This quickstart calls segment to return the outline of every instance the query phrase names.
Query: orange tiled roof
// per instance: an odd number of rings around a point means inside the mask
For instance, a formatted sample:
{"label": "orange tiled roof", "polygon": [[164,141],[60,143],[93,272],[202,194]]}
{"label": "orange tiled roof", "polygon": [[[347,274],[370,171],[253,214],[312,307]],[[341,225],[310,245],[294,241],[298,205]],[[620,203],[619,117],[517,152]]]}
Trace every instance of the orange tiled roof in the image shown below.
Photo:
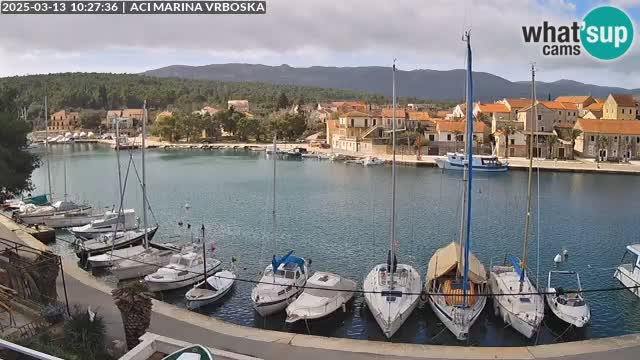
{"label": "orange tiled roof", "polygon": [[355,118],[362,117],[367,117],[371,116],[367,113],[362,112],[358,111],[350,111],[339,116],[342,117],[351,117]]}
{"label": "orange tiled roof", "polygon": [[566,110],[566,108],[561,102],[553,101],[539,101],[540,104],[552,110]]}
{"label": "orange tiled roof", "polygon": [[428,113],[427,112],[413,111],[409,111],[408,114],[409,119],[412,120],[423,121],[427,121],[431,119]]}
{"label": "orange tiled roof", "polygon": [[596,102],[598,103],[593,103],[586,107],[587,110],[594,111],[599,111],[597,112],[603,111],[603,107],[604,103],[600,102]]}
{"label": "orange tiled roof", "polygon": [[632,135],[640,135],[640,121],[630,120],[616,120],[584,119],[578,119],[575,125],[575,128],[581,130],[586,133],[607,134]]}
{"label": "orange tiled roof", "polygon": [[[466,121],[438,121],[436,124],[436,130],[439,132],[457,132],[464,133],[466,128]],[[474,121],[473,126],[473,131],[477,133],[484,133],[487,129],[486,125],[482,122]]]}
{"label": "orange tiled roof", "polygon": [[130,118],[131,117],[137,117],[142,118],[144,115],[144,110],[142,109],[124,109],[122,112],[122,117]]}
{"label": "orange tiled roof", "polygon": [[522,98],[506,98],[505,101],[508,102],[512,109],[513,108],[520,109],[531,105],[531,101],[530,99]]}
{"label": "orange tiled roof", "polygon": [[630,95],[624,94],[611,94],[611,95],[615,101],[618,106],[627,107],[635,107],[635,102],[634,98]]}
{"label": "orange tiled roof", "polygon": [[581,96],[560,96],[555,99],[556,102],[566,103],[577,104],[582,104],[590,98],[590,96],[588,95],[585,95]]}
{"label": "orange tiled roof", "polygon": [[506,105],[499,103],[494,103],[486,104],[478,103],[478,107],[480,111],[480,112],[487,113],[491,112],[492,113],[508,113],[510,112]]}
{"label": "orange tiled roof", "polygon": [[[383,108],[382,111],[382,116],[386,118],[388,117],[389,118],[393,117],[393,108]],[[406,117],[406,113],[405,109],[401,109],[400,108],[396,109],[396,118],[404,118]]]}
{"label": "orange tiled roof", "polygon": [[440,118],[444,118],[452,112],[445,110],[439,110],[438,112],[437,110],[436,116]]}
{"label": "orange tiled roof", "polygon": [[578,104],[573,103],[569,102],[562,102],[563,106],[567,109],[569,109],[573,110],[578,108]]}

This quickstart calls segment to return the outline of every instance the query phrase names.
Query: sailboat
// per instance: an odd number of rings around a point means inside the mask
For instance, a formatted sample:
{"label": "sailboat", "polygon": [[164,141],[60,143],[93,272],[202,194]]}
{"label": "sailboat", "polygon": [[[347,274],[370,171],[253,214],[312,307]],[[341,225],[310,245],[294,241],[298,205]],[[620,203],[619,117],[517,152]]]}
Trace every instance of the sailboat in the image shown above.
{"label": "sailboat", "polygon": [[392,69],[393,87],[393,108],[392,147],[393,151],[392,160],[392,207],[391,230],[387,262],[382,264],[376,265],[366,277],[363,284],[365,301],[381,329],[387,338],[392,337],[405,321],[416,307],[422,287],[422,283],[419,272],[409,264],[397,264],[395,244],[396,236],[396,126],[396,115],[395,74],[396,69],[395,58]]}
{"label": "sailboat", "polygon": [[[282,311],[298,297],[306,283],[308,276],[308,266],[306,260],[293,255],[293,249],[286,254],[278,259],[274,254],[271,264],[267,265],[258,283],[252,290],[251,296],[253,307],[262,317],[267,316]],[[276,166],[277,156],[273,156],[273,199],[272,218],[273,228],[272,232],[274,245],[277,249],[276,238]],[[274,126],[274,136],[272,149],[277,149],[276,144],[276,130]]]}
{"label": "sailboat", "polygon": [[116,231],[121,231],[134,230],[138,228],[139,224],[136,216],[135,209],[124,209],[119,216],[117,211],[108,211],[101,217],[86,225],[69,228],[69,232],[73,234],[77,238],[83,240],[91,239],[104,233],[108,233]]}
{"label": "sailboat", "polygon": [[[149,243],[158,227],[158,225],[150,229],[148,228],[147,213],[148,199],[146,193],[146,166],[145,162],[146,142],[146,126],[148,119],[148,114],[145,100],[143,105],[144,113],[142,128],[142,149],[141,153],[142,165],[142,180],[143,216],[142,243],[146,250],[137,254],[129,258],[118,262],[111,267],[111,271],[116,278],[120,281],[134,278],[143,277],[156,271],[170,262],[172,256],[176,254],[175,249],[171,246],[166,246]],[[141,231],[139,230],[128,230],[131,231]],[[118,122],[116,128],[118,131]],[[116,153],[120,152],[117,149]]]}
{"label": "sailboat", "polygon": [[[430,260],[428,266],[426,280],[426,290],[429,295],[429,303],[434,312],[446,327],[455,335],[458,340],[466,340],[470,329],[484,308],[486,301],[486,296],[477,295],[485,292],[487,278],[485,268],[475,255],[470,252],[470,237],[472,185],[474,166],[469,166],[473,161],[473,126],[472,121],[467,121],[466,137],[467,147],[465,156],[469,160],[464,162],[464,173],[463,178],[466,184],[463,188],[463,213],[461,217],[460,238],[460,245],[454,242],[437,250]],[[470,43],[470,35],[467,31],[465,38],[467,45],[467,119],[472,119],[473,90],[472,71],[472,55]]]}
{"label": "sailboat", "polygon": [[526,270],[527,248],[531,218],[532,179],[533,175],[533,153],[534,129],[536,125],[537,114],[535,84],[535,69],[532,65],[532,116],[529,146],[528,194],[524,241],[522,261],[513,256],[508,257],[510,264],[492,266],[489,277],[489,284],[492,295],[493,293],[494,313],[506,323],[526,337],[531,338],[539,328],[544,316],[544,300],[530,280]]}

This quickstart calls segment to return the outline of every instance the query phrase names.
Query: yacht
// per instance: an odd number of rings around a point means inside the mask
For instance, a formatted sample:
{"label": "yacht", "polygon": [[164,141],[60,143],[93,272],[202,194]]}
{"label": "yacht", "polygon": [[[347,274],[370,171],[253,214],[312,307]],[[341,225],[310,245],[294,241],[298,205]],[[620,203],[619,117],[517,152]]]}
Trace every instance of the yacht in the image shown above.
{"label": "yacht", "polygon": [[[549,307],[554,314],[561,320],[578,328],[582,328],[590,322],[591,316],[590,307],[585,300],[582,291],[579,274],[573,271],[550,271],[548,277],[548,282],[545,296]],[[552,275],[559,276],[571,276],[575,275],[577,287],[576,289],[565,289],[552,285]],[[564,292],[568,290],[570,292]]]}
{"label": "yacht", "polygon": [[53,215],[49,217],[45,217],[43,220],[44,225],[53,228],[66,228],[86,225],[100,218],[104,217],[104,212],[94,209],[95,210],[84,212],[70,212],[58,214]]}
{"label": "yacht", "polygon": [[419,272],[409,264],[398,264],[396,256],[396,161],[396,115],[395,76],[395,58],[392,70],[393,96],[392,161],[392,192],[391,231],[387,259],[387,263],[376,265],[368,274],[363,282],[364,295],[367,306],[373,315],[384,334],[388,338],[392,337],[411,314],[417,305],[422,289],[422,283]]}
{"label": "yacht", "polygon": [[263,317],[282,311],[298,297],[306,283],[308,275],[307,263],[304,259],[294,256],[292,250],[288,254],[278,259],[274,256],[271,264],[266,267],[262,276],[258,284],[252,290],[251,297],[254,309]]}
{"label": "yacht", "polygon": [[219,268],[221,263],[219,260],[211,258],[204,258],[202,254],[192,251],[188,251],[183,253],[172,255],[168,265],[160,268],[155,272],[144,277],[144,281],[149,291],[158,292],[176,289],[192,285],[196,283],[205,276],[214,274]]}
{"label": "yacht", "polygon": [[626,287],[628,287],[631,292],[640,298],[640,244],[626,246],[626,250],[620,265],[617,268],[614,274],[614,278],[621,282]]}
{"label": "yacht", "polygon": [[438,249],[429,261],[426,279],[426,290],[429,295],[428,300],[433,311],[447,328],[455,335],[458,340],[466,340],[470,329],[486,305],[486,297],[478,294],[484,294],[487,282],[486,269],[473,253],[469,254],[469,264],[466,300],[463,287],[464,269],[462,251],[458,243],[452,242],[448,246]]}
{"label": "yacht", "polygon": [[21,222],[27,225],[43,224],[45,219],[52,216],[71,213],[88,214],[92,208],[91,206],[78,204],[72,201],[57,201],[50,205],[40,206],[36,206],[32,204],[27,204],[20,208],[17,216]]}
{"label": "yacht", "polygon": [[[120,232],[104,233],[93,239],[77,243],[76,248],[76,255],[81,259],[85,259],[90,256],[102,254],[114,250],[141,244],[145,238],[145,233],[144,228],[140,230],[131,230]],[[147,235],[149,240],[153,238],[158,228],[159,227],[155,226],[147,229]]]}
{"label": "yacht", "polygon": [[309,320],[318,319],[329,315],[341,309],[345,311],[345,304],[352,299],[357,286],[355,281],[344,278],[338,275],[326,272],[316,272],[308,280],[305,288],[301,295],[286,308],[286,323],[294,323],[300,320]]}
{"label": "yacht", "polygon": [[[113,275],[120,281],[144,277],[149,274],[156,272],[160,268],[168,265],[173,255],[181,251],[176,248],[158,246],[149,242],[149,246],[143,251],[119,262],[113,265],[110,270]],[[188,251],[192,248],[190,246],[182,249],[182,251]]]}
{"label": "yacht", "polygon": [[[500,161],[496,155],[474,155],[472,161],[472,166],[474,171],[487,172],[506,172],[509,168],[507,162]],[[446,157],[437,159],[436,162],[439,168],[450,170],[463,170],[467,163],[465,155],[464,153],[447,153]]]}
{"label": "yacht", "polygon": [[145,250],[144,246],[140,245],[133,246],[115,250],[105,253],[88,257],[88,262],[91,266],[91,268],[96,268],[109,267],[114,265],[128,258],[138,254]]}
{"label": "yacht", "polygon": [[362,165],[367,166],[383,165],[385,162],[384,160],[373,156],[368,156],[362,160]]}
{"label": "yacht", "polygon": [[117,231],[121,231],[134,230],[138,228],[139,223],[134,209],[124,209],[121,216],[118,216],[118,211],[107,211],[101,218],[96,219],[85,225],[76,227],[72,227],[69,231],[77,237],[75,238],[86,239],[91,239],[103,233],[107,233]]}

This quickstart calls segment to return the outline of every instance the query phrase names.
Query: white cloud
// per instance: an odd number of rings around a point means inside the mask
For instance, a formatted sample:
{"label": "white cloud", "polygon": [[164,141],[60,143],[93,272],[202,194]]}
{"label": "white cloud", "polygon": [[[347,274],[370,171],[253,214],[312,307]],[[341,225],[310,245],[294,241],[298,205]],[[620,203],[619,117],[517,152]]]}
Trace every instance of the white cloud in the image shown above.
{"label": "white cloud", "polygon": [[[575,4],[567,0],[468,0],[461,1],[426,0],[268,0],[267,15],[207,16],[130,15],[90,16],[83,15],[53,16],[14,16],[0,15],[0,51],[4,52],[0,65],[0,74],[83,70],[108,71],[139,71],[176,62],[201,65],[209,62],[288,63],[300,66],[321,65],[385,65],[393,57],[398,57],[402,63],[415,68],[458,68],[464,65],[464,50],[460,35],[471,27],[476,69],[493,72],[511,79],[524,79],[529,61],[536,61],[540,66],[548,68],[551,77],[563,71],[573,71],[576,66],[614,72],[636,71],[628,60],[615,67],[586,58],[568,58],[562,61],[542,58],[539,46],[523,44],[521,29],[522,25],[538,25],[544,20],[559,24],[575,21]],[[41,54],[77,55],[74,61],[55,60]],[[596,78],[612,78],[595,71]],[[26,54],[31,58],[27,61],[17,60]],[[639,56],[635,53],[631,59],[637,62]]]}

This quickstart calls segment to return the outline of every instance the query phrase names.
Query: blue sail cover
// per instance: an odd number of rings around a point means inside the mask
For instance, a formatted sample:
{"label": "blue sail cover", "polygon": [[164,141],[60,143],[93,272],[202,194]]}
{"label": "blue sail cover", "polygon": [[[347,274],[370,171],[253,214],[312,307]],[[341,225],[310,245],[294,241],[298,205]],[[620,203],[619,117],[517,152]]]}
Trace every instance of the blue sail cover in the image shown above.
{"label": "blue sail cover", "polygon": [[295,251],[291,250],[285,256],[278,258],[274,255],[272,259],[272,267],[275,272],[278,269],[280,265],[285,264],[294,264],[298,265],[304,274],[304,268],[305,260],[295,256],[291,254]]}
{"label": "blue sail cover", "polygon": [[524,273],[519,260],[515,257],[511,255],[509,255],[508,258],[514,267],[515,271],[520,275],[522,281]]}

